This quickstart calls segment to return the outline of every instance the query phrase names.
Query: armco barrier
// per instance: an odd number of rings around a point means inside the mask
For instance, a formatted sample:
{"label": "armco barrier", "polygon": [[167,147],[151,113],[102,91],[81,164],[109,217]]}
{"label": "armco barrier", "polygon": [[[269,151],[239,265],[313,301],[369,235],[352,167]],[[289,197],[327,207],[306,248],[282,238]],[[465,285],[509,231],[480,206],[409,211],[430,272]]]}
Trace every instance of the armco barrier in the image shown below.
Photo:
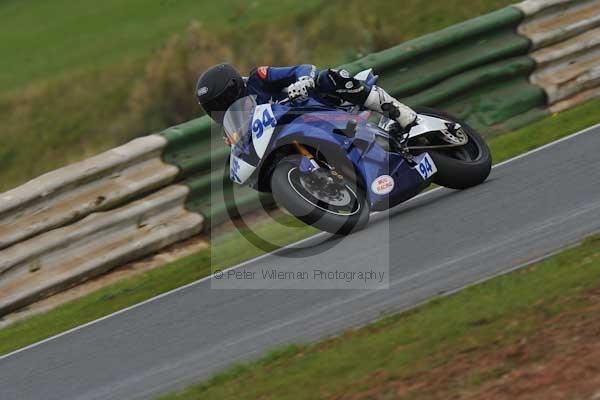
{"label": "armco barrier", "polygon": [[527,17],[525,21],[519,28],[520,34],[531,39],[533,51],[530,55],[536,63],[536,68],[531,77],[531,82],[544,89],[552,112],[561,111],[594,97],[600,97],[600,1],[538,1],[531,0],[516,5]]}
{"label": "armco barrier", "polygon": [[182,185],[171,185],[144,198],[110,211],[94,213],[72,224],[50,231],[14,245],[0,252],[0,315],[4,314],[51,293],[61,290],[74,284],[100,274],[127,262],[156,251],[168,245],[196,234],[202,229],[203,216],[188,211],[183,207],[189,189]]}
{"label": "armco barrier", "polygon": [[[25,305],[37,299],[190,236],[227,218],[226,208],[220,188],[228,150],[212,137],[210,120],[203,117],[167,129],[161,133],[141,138],[97,156],[46,174],[20,187],[0,195],[0,315]],[[372,67],[380,76],[380,85],[412,106],[424,105],[444,108],[466,119],[485,133],[518,126],[600,95],[600,0],[528,0],[523,2],[404,43],[345,65],[352,72]],[[242,189],[236,202],[242,212],[257,208],[258,193]]]}
{"label": "armco barrier", "polygon": [[95,211],[113,208],[134,198],[169,184],[177,176],[178,169],[161,161],[161,156],[167,141],[159,135],[150,135],[133,141],[88,159],[43,175],[17,188],[0,195],[0,249],[4,248],[48,230],[71,223]]}
{"label": "armco barrier", "polygon": [[[528,76],[534,68],[534,62],[526,56],[530,46],[529,40],[517,34],[516,30],[524,14],[512,6],[427,35],[345,65],[352,72],[372,67],[381,76],[380,84],[412,106],[426,105],[443,108],[467,120],[476,127],[484,129],[544,104],[544,92],[528,82]],[[513,96],[504,96],[504,90],[509,85]]]}

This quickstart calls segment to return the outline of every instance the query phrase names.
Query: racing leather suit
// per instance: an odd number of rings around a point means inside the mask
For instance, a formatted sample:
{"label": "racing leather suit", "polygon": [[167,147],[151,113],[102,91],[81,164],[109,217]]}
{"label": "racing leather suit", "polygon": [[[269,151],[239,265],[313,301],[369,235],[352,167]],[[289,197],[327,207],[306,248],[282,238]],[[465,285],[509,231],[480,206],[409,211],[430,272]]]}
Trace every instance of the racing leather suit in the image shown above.
{"label": "racing leather suit", "polygon": [[298,86],[306,92],[306,87],[315,87],[317,96],[325,101],[338,105],[345,101],[382,114],[398,122],[405,131],[415,124],[417,115],[412,109],[401,103],[381,88],[353,78],[346,70],[328,69],[319,71],[314,65],[305,64],[288,67],[274,67],[264,66],[254,69],[250,74],[246,81],[248,93],[256,95],[258,104],[280,101],[288,97],[288,91]]}

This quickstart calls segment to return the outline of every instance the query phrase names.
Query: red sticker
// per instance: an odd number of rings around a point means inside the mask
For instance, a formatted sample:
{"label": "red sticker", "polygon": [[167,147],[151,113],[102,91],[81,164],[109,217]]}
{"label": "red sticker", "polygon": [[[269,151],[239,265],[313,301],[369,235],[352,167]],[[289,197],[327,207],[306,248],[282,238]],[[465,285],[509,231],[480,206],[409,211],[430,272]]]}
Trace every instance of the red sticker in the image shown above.
{"label": "red sticker", "polygon": [[264,80],[265,79],[266,79],[268,71],[268,67],[266,66],[262,66],[257,69],[257,73],[260,78]]}
{"label": "red sticker", "polygon": [[374,193],[380,195],[384,195],[390,193],[394,188],[395,184],[394,180],[391,176],[387,175],[383,175],[378,177],[372,182],[371,189]]}

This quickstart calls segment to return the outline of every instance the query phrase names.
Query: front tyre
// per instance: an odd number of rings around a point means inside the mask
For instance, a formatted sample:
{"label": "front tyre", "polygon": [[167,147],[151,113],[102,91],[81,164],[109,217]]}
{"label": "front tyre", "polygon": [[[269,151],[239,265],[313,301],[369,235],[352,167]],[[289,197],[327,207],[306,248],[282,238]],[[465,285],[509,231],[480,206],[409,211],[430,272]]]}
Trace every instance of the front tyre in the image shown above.
{"label": "front tyre", "polygon": [[491,152],[485,141],[477,131],[464,122],[449,114],[438,110],[423,107],[414,109],[417,113],[445,119],[451,121],[459,123],[468,138],[468,142],[462,146],[446,149],[434,150],[428,151],[437,167],[438,171],[433,178],[433,182],[439,185],[454,189],[464,189],[481,184],[486,180],[490,173],[492,164]]}
{"label": "front tyre", "polygon": [[322,166],[317,177],[314,173],[303,173],[299,170],[292,156],[279,161],[271,177],[271,188],[273,196],[277,204],[305,223],[323,231],[342,235],[346,235],[361,229],[368,223],[369,215],[369,204],[362,189],[345,178],[341,181],[332,176],[330,171]]}

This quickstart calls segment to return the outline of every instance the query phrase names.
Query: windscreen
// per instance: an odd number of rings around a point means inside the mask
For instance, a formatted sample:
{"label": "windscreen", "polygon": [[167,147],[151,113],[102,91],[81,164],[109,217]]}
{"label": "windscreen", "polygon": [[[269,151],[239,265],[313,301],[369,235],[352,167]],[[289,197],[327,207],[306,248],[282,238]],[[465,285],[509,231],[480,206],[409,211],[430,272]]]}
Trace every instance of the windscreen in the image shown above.
{"label": "windscreen", "polygon": [[223,123],[224,130],[233,145],[240,147],[249,142],[250,138],[249,128],[256,104],[255,96],[250,95],[240,98],[230,106],[225,115]]}

